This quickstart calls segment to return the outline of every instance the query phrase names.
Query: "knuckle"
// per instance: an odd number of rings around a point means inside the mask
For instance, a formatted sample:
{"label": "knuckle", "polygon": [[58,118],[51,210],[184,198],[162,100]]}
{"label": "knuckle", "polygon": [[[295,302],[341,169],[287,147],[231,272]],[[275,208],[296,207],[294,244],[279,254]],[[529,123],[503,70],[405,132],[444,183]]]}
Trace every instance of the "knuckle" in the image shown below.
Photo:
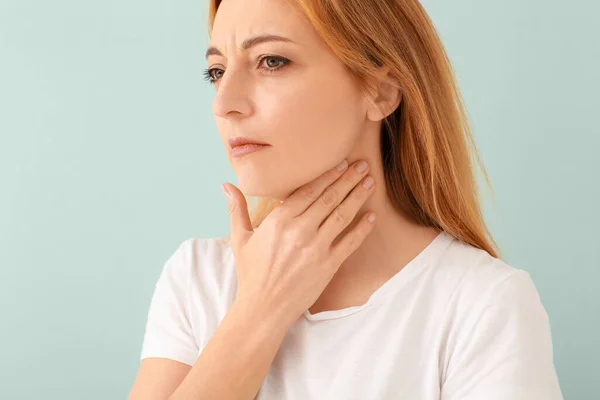
{"label": "knuckle", "polygon": [[311,184],[306,186],[302,189],[301,194],[307,198],[313,200],[318,196],[318,192],[316,186]]}
{"label": "knuckle", "polygon": [[306,243],[308,239],[308,232],[304,223],[298,220],[293,224],[286,228],[281,230],[286,233],[285,234],[288,241],[295,246],[301,247]]}
{"label": "knuckle", "polygon": [[361,186],[360,190],[356,190],[355,196],[355,202],[359,204],[363,204],[370,197],[372,192],[362,187]]}
{"label": "knuckle", "polygon": [[355,248],[356,244],[356,239],[355,235],[351,234],[347,234],[349,235],[347,236],[344,245],[345,243],[346,250],[351,250]]}
{"label": "knuckle", "polygon": [[353,249],[354,249],[358,246],[359,242],[359,239],[357,234],[353,233],[351,235],[350,233],[348,237],[347,244],[348,248]]}
{"label": "knuckle", "polygon": [[293,235],[294,237],[303,242],[304,242],[308,239],[309,225],[307,221],[303,219],[298,219],[295,223],[293,228],[292,228],[294,232]]}
{"label": "knuckle", "polygon": [[344,173],[339,179],[340,182],[346,182],[352,184],[354,184],[356,177],[353,173]]}
{"label": "knuckle", "polygon": [[338,225],[344,225],[347,221],[347,217],[344,211],[339,207],[332,212],[332,218],[334,223]]}
{"label": "knuckle", "polygon": [[333,205],[337,203],[337,201],[338,195],[334,189],[327,189],[324,193],[320,198],[321,203],[326,206],[328,207]]}
{"label": "knuckle", "polygon": [[292,235],[294,243],[293,244],[294,248],[299,249],[304,249],[308,247],[310,243],[310,239],[306,232],[307,231],[298,230]]}

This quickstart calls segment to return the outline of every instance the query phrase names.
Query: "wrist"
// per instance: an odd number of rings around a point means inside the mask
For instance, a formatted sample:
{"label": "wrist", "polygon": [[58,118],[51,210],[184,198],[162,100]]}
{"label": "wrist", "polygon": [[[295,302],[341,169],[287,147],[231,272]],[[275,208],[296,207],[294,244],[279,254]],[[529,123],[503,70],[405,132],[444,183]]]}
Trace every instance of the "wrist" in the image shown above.
{"label": "wrist", "polygon": [[232,318],[248,327],[259,328],[259,330],[279,336],[283,337],[297,318],[292,318],[289,313],[286,313],[282,310],[273,310],[263,306],[253,301],[238,297],[234,302],[227,314]]}

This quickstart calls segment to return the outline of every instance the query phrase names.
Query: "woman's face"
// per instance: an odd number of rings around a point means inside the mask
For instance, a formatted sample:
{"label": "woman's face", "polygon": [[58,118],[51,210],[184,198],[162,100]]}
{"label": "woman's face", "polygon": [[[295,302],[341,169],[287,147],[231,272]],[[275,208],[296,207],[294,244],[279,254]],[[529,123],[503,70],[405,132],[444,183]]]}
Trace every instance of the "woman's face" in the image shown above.
{"label": "woman's face", "polygon": [[[209,54],[207,61],[216,90],[212,109],[229,161],[238,177],[238,186],[245,195],[267,197],[283,200],[299,187],[313,180],[348,156],[360,142],[365,124],[365,98],[355,81],[317,35],[313,27],[283,0],[224,0],[220,6],[214,23],[210,46],[218,49],[221,54]],[[271,144],[261,150],[238,157],[232,157],[229,138],[243,136]],[[264,41],[242,51],[241,46],[245,40],[266,34],[282,36],[291,41]]]}

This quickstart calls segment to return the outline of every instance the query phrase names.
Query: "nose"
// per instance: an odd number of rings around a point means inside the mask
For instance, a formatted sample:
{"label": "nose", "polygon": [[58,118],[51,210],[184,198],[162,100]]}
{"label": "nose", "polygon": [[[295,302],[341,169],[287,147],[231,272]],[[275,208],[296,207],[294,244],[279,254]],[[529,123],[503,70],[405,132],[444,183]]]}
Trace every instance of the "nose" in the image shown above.
{"label": "nose", "polygon": [[249,116],[252,110],[250,98],[251,84],[251,77],[244,74],[244,71],[240,70],[236,71],[234,68],[230,67],[221,76],[217,84],[216,95],[212,104],[212,112],[217,117],[226,118],[231,117],[231,114]]}

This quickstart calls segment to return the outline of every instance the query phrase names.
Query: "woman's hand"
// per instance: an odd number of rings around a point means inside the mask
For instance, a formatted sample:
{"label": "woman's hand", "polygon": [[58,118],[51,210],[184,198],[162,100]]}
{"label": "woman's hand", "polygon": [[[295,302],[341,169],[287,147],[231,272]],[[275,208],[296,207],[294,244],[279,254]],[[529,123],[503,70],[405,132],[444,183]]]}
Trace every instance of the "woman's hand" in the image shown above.
{"label": "woman's hand", "polygon": [[290,324],[315,303],[342,263],[363,241],[374,225],[366,219],[371,213],[366,213],[354,227],[338,239],[338,235],[351,223],[360,208],[373,191],[374,183],[367,189],[361,184],[372,177],[363,178],[368,172],[368,166],[359,173],[355,167],[361,163],[356,161],[349,169],[345,159],[340,172],[336,167],[326,172],[315,180],[299,188],[269,214],[256,230],[252,228],[245,198],[238,188],[228,182],[224,187],[229,190],[229,208],[231,232],[231,244],[235,259],[238,282],[238,293],[236,299],[270,314],[278,315]]}

